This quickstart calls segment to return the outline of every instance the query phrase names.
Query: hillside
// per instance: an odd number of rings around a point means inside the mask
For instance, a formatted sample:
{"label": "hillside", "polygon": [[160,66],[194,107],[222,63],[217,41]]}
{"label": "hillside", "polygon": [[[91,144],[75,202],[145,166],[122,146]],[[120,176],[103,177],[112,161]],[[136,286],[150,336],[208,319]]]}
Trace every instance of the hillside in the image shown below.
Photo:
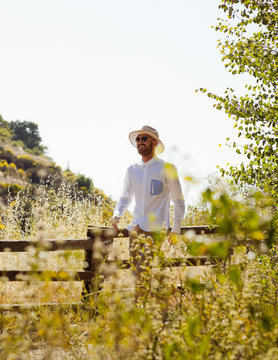
{"label": "hillside", "polygon": [[0,140],[0,183],[18,184],[22,186],[26,186],[29,182],[29,179],[25,171],[29,169],[33,166],[39,165],[48,167],[55,163],[49,158],[45,156],[41,155],[34,155],[25,150],[21,147],[12,145],[11,143],[6,143]]}
{"label": "hillside", "polygon": [[52,159],[45,155],[46,146],[42,145],[42,140],[40,136],[37,124],[24,121],[7,122],[0,116],[0,200],[3,204],[7,204],[8,195],[15,196],[19,191],[23,190],[28,186],[34,187],[39,184],[51,183],[58,186],[65,180],[73,184],[74,189],[78,191],[81,196],[90,196],[93,192],[106,198],[102,191],[93,187],[93,180],[81,174],[75,174],[68,169],[63,171]]}

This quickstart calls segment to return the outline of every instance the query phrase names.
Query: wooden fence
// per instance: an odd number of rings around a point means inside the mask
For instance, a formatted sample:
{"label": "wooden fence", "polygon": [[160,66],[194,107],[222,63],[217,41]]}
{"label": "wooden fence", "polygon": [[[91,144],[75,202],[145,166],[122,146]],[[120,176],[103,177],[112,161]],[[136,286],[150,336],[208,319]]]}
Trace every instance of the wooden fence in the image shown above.
{"label": "wooden fence", "polygon": [[[128,237],[128,231],[125,229],[118,232],[112,228],[104,227],[89,226],[87,232],[87,238],[85,239],[44,240],[39,242],[26,240],[0,240],[0,252],[8,251],[13,253],[20,252],[26,252],[32,246],[37,247],[41,250],[49,251],[66,250],[84,250],[85,254],[84,261],[85,267],[78,271],[71,271],[67,270],[55,271],[48,270],[38,271],[6,270],[0,270],[0,274],[2,280],[19,281],[30,280],[36,275],[44,274],[48,280],[55,281],[65,281],[74,280],[83,281],[85,290],[90,291],[91,282],[99,272],[100,266],[104,261],[108,264],[117,263],[117,267],[128,269],[130,265],[129,259],[116,260],[108,258],[109,251],[113,242],[114,238],[123,237]],[[196,266],[213,264],[217,263],[217,259],[209,256],[188,256],[181,258],[170,259],[168,266]],[[185,234],[189,231],[194,231],[195,234],[215,234],[217,229],[209,226],[184,226],[181,230],[181,234]],[[95,247],[97,240],[102,244],[101,248],[96,251]],[[234,252],[230,249],[229,256]],[[169,229],[166,235],[169,235],[171,229]]]}

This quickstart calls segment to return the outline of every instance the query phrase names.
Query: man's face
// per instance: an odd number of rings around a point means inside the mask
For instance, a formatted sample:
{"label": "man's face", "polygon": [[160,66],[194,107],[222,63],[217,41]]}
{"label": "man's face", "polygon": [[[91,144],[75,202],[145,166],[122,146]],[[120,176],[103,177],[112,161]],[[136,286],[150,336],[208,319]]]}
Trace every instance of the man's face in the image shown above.
{"label": "man's face", "polygon": [[141,134],[137,136],[136,140],[138,153],[142,156],[147,156],[152,153],[153,153],[155,146],[157,142],[153,138],[148,135],[144,134]]}

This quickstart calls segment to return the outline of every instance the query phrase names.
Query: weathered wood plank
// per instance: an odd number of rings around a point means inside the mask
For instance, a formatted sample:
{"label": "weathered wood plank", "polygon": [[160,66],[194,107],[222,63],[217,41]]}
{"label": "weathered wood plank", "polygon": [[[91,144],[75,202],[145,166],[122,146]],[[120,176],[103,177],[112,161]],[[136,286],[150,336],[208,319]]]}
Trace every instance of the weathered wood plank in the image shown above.
{"label": "weathered wood plank", "polygon": [[[191,255],[181,258],[166,258],[164,261],[163,266],[168,267],[176,267],[195,266],[199,266],[217,264],[223,260],[216,256],[210,256],[206,255],[202,256],[192,256]],[[107,259],[104,264],[110,265],[115,264],[121,269],[126,269],[130,268],[130,263],[129,259],[119,259],[115,260],[111,259]],[[232,255],[233,253],[233,249],[229,249],[228,256],[228,257]]]}
{"label": "weathered wood plank", "polygon": [[[94,243],[94,239],[98,238],[102,241],[105,246],[113,242],[113,238],[122,237],[128,237],[128,230],[124,229],[118,232],[112,228],[106,227],[100,227],[90,226],[88,229],[88,238],[84,239],[74,239],[52,240],[47,239],[39,243],[35,241],[27,240],[0,240],[0,252],[9,250],[13,252],[23,252],[27,251],[29,246],[39,247],[45,249],[46,251],[67,250],[91,250]],[[211,228],[208,226],[189,226],[185,227],[182,227],[181,231],[182,235],[188,231],[193,231],[197,234],[210,234],[215,233],[215,228]],[[168,235],[172,229],[168,229],[167,233]]]}
{"label": "weathered wood plank", "polygon": [[55,308],[59,307],[68,308],[76,308],[76,309],[82,306],[82,301],[78,302],[67,303],[63,302],[51,302],[53,303],[47,302],[43,303],[41,302],[25,303],[11,304],[13,303],[7,304],[0,304],[0,312],[7,311],[14,311],[31,310],[35,309],[37,310],[41,309],[45,307],[50,308]]}
{"label": "weathered wood plank", "polygon": [[[123,229],[119,231],[118,232],[111,227],[104,227],[94,226],[90,225],[87,230],[87,235],[88,237],[93,238],[98,237],[104,239],[109,239],[113,241],[113,238],[124,237],[128,237],[129,233],[127,229]],[[202,225],[198,226],[185,226],[181,227],[181,234],[186,234],[186,232],[191,231],[195,232],[195,234],[213,234],[217,232],[217,227],[213,226],[205,225]],[[169,235],[171,231],[171,227],[166,231],[166,235]]]}
{"label": "weathered wood plank", "polygon": [[[194,233],[198,235],[201,234],[215,234],[217,231],[217,227],[215,226],[203,225],[199,225],[201,226],[185,226],[181,227],[181,233],[182,235],[189,231],[193,231]],[[171,230],[171,227],[168,231],[169,234]]]}
{"label": "weathered wood plank", "polygon": [[[0,271],[0,280],[21,281],[28,281],[26,280],[38,281],[47,279],[53,281],[67,281],[71,280],[78,281],[89,281],[95,276],[96,272],[95,270],[84,270],[73,272],[75,271],[47,271],[49,270],[33,272],[35,271],[8,270],[6,271]],[[165,259],[164,264],[165,267],[176,267],[193,266],[212,265],[218,263],[219,261],[218,257],[198,256],[190,256],[183,258],[173,258]],[[108,259],[105,261],[105,265],[117,265],[117,269],[129,269],[131,265],[129,259],[113,260],[115,259]],[[101,261],[99,265],[101,265]]]}
{"label": "weathered wood plank", "polygon": [[31,281],[29,280],[36,281],[46,280],[55,281],[67,281],[71,280],[76,281],[82,281],[80,280],[88,281],[92,279],[95,273],[91,271],[79,271],[75,272],[63,271],[36,271],[38,272],[31,271],[10,270],[6,271],[0,271],[0,280],[3,281],[7,280],[12,281]]}
{"label": "weathered wood plank", "polygon": [[43,250],[47,251],[66,250],[91,250],[94,242],[94,240],[90,238],[85,239],[76,239],[54,240],[44,240],[39,242],[27,240],[0,240],[0,252],[6,251],[19,252],[23,252],[28,251],[28,247],[38,247]]}

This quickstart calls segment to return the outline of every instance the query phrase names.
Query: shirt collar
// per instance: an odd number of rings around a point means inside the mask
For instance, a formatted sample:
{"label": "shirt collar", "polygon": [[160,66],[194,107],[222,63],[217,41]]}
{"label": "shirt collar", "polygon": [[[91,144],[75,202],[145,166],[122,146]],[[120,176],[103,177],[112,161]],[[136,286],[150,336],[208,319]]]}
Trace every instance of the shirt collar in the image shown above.
{"label": "shirt collar", "polygon": [[158,160],[158,158],[159,157],[155,156],[153,158],[146,162],[145,163],[142,159],[139,163],[139,165],[141,165],[143,167],[147,167],[154,163],[154,162]]}

